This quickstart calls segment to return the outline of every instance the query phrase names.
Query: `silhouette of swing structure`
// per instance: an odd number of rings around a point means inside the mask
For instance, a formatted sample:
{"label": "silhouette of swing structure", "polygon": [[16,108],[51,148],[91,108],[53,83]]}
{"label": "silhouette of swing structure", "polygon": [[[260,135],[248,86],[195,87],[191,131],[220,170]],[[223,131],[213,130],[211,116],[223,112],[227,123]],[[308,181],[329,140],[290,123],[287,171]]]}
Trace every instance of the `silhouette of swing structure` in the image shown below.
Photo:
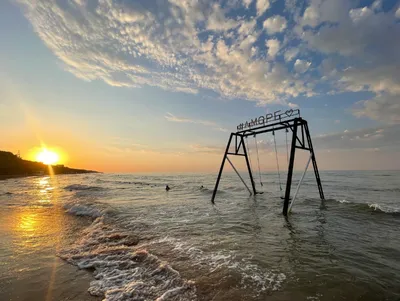
{"label": "silhouette of swing structure", "polygon": [[[246,148],[245,139],[250,136],[255,136],[270,132],[274,135],[275,150],[279,174],[279,166],[276,147],[275,132],[285,130],[287,134],[290,130],[292,133],[290,153],[290,158],[288,158],[288,169],[284,199],[283,210],[283,215],[287,216],[288,212],[290,212],[295,200],[301,184],[309,165],[310,161],[312,162],[320,197],[323,201],[324,195],[314,151],[307,121],[300,117],[300,110],[289,110],[280,115],[274,114],[267,114],[266,118],[262,116],[253,120],[249,123],[238,125],[238,132],[232,132],[229,138],[220,168],[213,193],[211,201],[214,205],[214,202],[225,163],[227,160],[248,190],[250,194],[257,195],[256,189],[250,161],[248,143]],[[310,155],[303,174],[299,182],[292,200],[290,197],[296,149],[308,151]],[[232,156],[241,156],[245,158],[246,163],[251,183],[252,189],[251,191],[229,158],[230,154]],[[258,163],[261,186],[262,185],[260,167]],[[256,140],[257,158],[259,162],[258,153],[257,142]],[[233,152],[231,148],[232,143],[234,147]],[[292,115],[297,117],[289,119]]]}

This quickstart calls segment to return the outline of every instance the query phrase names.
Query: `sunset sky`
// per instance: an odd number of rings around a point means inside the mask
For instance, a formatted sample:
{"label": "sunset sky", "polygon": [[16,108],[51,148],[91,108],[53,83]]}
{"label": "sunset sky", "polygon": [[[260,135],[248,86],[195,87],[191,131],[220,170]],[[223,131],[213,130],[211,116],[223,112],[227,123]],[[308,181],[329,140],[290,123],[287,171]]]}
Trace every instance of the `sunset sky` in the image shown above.
{"label": "sunset sky", "polygon": [[[227,0],[223,1],[181,0],[67,0],[63,1],[39,0],[0,1],[0,149],[21,153],[22,157],[29,158],[34,150],[43,144],[61,154],[62,162],[69,166],[110,172],[185,171],[217,171],[230,133],[241,122],[273,111],[299,107],[303,118],[308,119],[320,169],[400,169],[400,1],[302,0]],[[262,169],[273,170],[275,166],[271,136],[259,137]],[[283,132],[278,139],[281,160],[286,161]]]}

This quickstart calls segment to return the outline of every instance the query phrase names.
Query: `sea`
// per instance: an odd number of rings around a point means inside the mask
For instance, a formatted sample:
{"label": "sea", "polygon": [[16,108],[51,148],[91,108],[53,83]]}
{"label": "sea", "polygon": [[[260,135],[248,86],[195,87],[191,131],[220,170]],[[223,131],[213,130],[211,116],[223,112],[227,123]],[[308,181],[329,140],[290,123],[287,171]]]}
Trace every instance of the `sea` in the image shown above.
{"label": "sea", "polygon": [[[226,300],[400,300],[400,171],[321,171],[321,178],[326,200],[320,200],[313,172],[307,173],[288,218],[282,215],[283,204],[277,173],[263,173],[256,181],[257,190],[263,193],[251,196],[235,173],[224,173],[214,205],[210,202],[217,174],[92,174],[45,176],[8,179],[0,182],[0,300]],[[293,191],[302,173],[297,171],[294,175]],[[167,184],[171,191],[164,190]]]}

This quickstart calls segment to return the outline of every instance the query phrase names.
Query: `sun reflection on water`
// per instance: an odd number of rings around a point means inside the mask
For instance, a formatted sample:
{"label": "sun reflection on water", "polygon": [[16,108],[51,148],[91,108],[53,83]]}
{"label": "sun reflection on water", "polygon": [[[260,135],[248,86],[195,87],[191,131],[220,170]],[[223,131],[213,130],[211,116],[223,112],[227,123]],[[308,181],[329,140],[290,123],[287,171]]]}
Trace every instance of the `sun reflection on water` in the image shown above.
{"label": "sun reflection on water", "polygon": [[38,225],[38,223],[37,214],[28,212],[29,213],[22,213],[19,217],[18,227],[20,230],[28,232],[28,231],[31,232],[35,231]]}
{"label": "sun reflection on water", "polygon": [[[57,176],[53,177],[44,176],[28,178],[12,184],[8,191],[13,192],[5,200],[11,204],[0,212],[0,282],[5,279],[24,279],[24,293],[29,290],[39,290],[37,283],[41,283],[40,290],[44,292],[41,300],[59,300],[58,291],[64,268],[64,264],[56,255],[59,249],[69,241],[72,234],[70,226],[72,219],[69,215],[66,215],[62,206],[63,192],[63,182]],[[0,284],[0,300],[4,299]],[[25,298],[25,300],[39,300],[39,298]],[[14,295],[19,296],[17,291]]]}
{"label": "sun reflection on water", "polygon": [[54,185],[53,186],[54,179],[50,177],[43,177],[38,180],[35,184],[36,187],[37,185],[37,194],[39,199],[37,202],[39,206],[48,206],[55,202],[54,201],[56,196],[54,194],[56,191]]}
{"label": "sun reflection on water", "polygon": [[38,184],[42,186],[45,186],[49,184],[49,181],[50,177],[44,177],[40,179],[39,178]]}

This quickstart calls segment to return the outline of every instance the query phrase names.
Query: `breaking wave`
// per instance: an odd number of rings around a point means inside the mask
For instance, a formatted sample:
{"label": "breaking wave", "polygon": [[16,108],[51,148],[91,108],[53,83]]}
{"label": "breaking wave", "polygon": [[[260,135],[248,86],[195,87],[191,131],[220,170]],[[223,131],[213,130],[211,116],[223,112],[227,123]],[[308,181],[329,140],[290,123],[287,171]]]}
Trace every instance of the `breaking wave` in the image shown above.
{"label": "breaking wave", "polygon": [[108,217],[108,209],[100,209],[94,204],[84,204],[77,202],[71,202],[63,205],[67,212],[74,215],[96,218],[91,225],[83,231],[81,239],[71,246],[60,251],[58,256],[81,269],[93,270],[95,280],[91,282],[88,291],[91,295],[104,297],[104,300],[112,301],[121,300],[161,300],[182,301],[197,300],[194,282],[186,280],[166,262],[161,261],[158,257],[149,253],[146,249],[138,247],[139,238],[125,231],[118,230],[106,221]]}
{"label": "breaking wave", "polygon": [[68,201],[70,202],[66,202],[63,206],[66,212],[77,216],[85,216],[93,218],[96,218],[104,215],[106,209],[99,209],[98,204],[92,203],[86,203],[84,204],[78,201]]}
{"label": "breaking wave", "polygon": [[385,206],[378,204],[368,204],[368,207],[372,209],[374,209],[374,211],[379,211],[385,213],[396,214],[400,214],[400,210],[399,208],[395,208],[387,206]]}
{"label": "breaking wave", "polygon": [[205,252],[199,248],[183,240],[168,236],[151,242],[147,242],[141,246],[144,246],[162,244],[170,244],[174,253],[189,259],[192,265],[200,269],[204,268],[208,269],[207,273],[213,273],[221,269],[228,270],[233,273],[238,273],[240,278],[240,283],[242,287],[251,287],[252,289],[256,288],[254,291],[255,295],[259,295],[261,292],[268,291],[274,291],[279,290],[286,279],[286,275],[285,274],[275,270],[265,270],[253,263],[247,258],[239,258],[234,251],[225,252],[221,251]]}
{"label": "breaking wave", "polygon": [[359,203],[353,202],[343,199],[344,200],[340,200],[332,199],[342,204],[346,204],[351,205],[356,208],[358,209],[365,210],[372,210],[376,212],[380,212],[382,213],[395,215],[400,214],[400,208],[397,208],[389,206],[385,206],[380,204],[372,203],[371,204],[365,203]]}
{"label": "breaking wave", "polygon": [[89,191],[100,191],[105,190],[105,188],[96,186],[92,186],[79,184],[71,184],[73,185],[69,185],[63,188],[66,190],[73,191],[91,190]]}

